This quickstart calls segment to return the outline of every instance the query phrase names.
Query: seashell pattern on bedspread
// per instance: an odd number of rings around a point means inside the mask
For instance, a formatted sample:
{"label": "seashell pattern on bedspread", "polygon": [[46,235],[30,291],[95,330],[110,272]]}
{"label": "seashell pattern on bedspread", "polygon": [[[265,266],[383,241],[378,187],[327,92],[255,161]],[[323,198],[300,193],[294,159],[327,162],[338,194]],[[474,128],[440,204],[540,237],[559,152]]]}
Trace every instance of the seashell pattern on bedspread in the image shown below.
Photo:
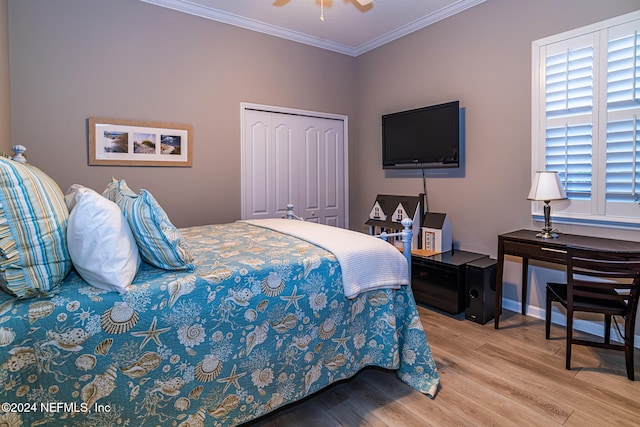
{"label": "seashell pattern on bedspread", "polygon": [[[0,424],[89,426],[126,425],[132,426],[183,425],[229,426],[241,424],[315,392],[338,380],[349,378],[368,365],[397,370],[398,378],[432,398],[440,380],[408,286],[395,290],[382,289],[364,293],[353,299],[344,298],[340,266],[332,253],[297,238],[244,223],[202,226],[180,229],[199,265],[194,271],[164,271],[143,263],[128,293],[122,295],[89,286],[72,271],[55,296],[47,299],[16,300],[5,294],[0,295],[3,322],[0,328],[0,402],[28,404],[36,410],[15,412],[0,411]],[[61,403],[62,410],[45,412],[40,404]]]}

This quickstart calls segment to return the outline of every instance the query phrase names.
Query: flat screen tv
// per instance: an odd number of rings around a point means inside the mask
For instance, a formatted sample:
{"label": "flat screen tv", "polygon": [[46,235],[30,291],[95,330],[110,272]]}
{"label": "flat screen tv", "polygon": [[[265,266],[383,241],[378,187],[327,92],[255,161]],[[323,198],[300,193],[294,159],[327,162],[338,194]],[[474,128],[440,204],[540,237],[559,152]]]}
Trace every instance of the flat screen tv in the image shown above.
{"label": "flat screen tv", "polygon": [[460,121],[459,100],[446,103],[384,115],[382,117],[382,160],[384,169],[415,169],[438,168],[460,168]]}

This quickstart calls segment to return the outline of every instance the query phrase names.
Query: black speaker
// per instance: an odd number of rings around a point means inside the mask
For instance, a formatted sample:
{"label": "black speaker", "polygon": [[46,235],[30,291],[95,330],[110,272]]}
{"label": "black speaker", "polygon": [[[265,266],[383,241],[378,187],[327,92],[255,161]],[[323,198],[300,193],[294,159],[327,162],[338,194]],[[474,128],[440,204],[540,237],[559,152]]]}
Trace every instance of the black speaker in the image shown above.
{"label": "black speaker", "polygon": [[496,270],[496,260],[486,257],[470,262],[466,264],[466,277],[465,318],[480,324],[484,324],[493,319],[495,310],[495,292]]}

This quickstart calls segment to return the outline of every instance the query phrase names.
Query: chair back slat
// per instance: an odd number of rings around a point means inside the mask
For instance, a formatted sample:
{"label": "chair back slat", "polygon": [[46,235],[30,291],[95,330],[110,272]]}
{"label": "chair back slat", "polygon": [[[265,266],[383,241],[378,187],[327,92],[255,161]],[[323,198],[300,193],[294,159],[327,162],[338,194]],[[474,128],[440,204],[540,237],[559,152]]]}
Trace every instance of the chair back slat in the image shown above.
{"label": "chair back slat", "polygon": [[567,293],[575,297],[592,298],[602,300],[623,302],[637,308],[640,291],[640,252],[633,253],[625,252],[610,252],[570,247],[567,252],[567,270],[568,282]]}

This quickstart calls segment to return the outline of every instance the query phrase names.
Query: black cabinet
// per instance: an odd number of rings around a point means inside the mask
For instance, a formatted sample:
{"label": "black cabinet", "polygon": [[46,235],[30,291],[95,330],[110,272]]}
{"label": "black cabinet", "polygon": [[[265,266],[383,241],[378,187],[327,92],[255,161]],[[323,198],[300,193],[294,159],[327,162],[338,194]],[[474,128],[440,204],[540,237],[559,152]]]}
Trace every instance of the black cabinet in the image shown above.
{"label": "black cabinet", "polygon": [[416,302],[453,314],[457,314],[464,311],[465,307],[466,285],[465,276],[467,263],[483,258],[488,258],[487,255],[457,250],[426,256],[412,254],[412,289]]}

